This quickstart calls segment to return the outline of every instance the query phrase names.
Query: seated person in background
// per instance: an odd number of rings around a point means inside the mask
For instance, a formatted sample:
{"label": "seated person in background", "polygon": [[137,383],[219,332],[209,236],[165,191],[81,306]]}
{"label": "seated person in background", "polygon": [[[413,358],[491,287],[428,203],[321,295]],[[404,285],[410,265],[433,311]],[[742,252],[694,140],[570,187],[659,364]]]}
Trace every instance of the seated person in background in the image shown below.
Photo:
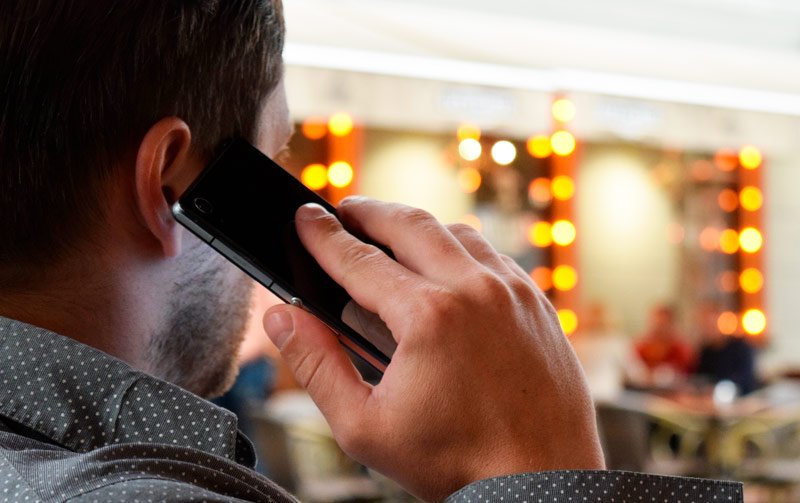
{"label": "seated person in background", "polygon": [[662,304],[655,307],[651,313],[649,326],[644,333],[635,343],[635,351],[641,360],[649,370],[650,378],[650,383],[656,385],[671,384],[689,375],[694,365],[694,354],[690,345],[686,342],[677,325],[675,309],[671,306]]}
{"label": "seated person in background", "polygon": [[707,302],[700,305],[697,312],[697,321],[700,334],[701,346],[697,365],[695,373],[715,384],[721,381],[726,380],[733,382],[738,388],[739,394],[743,395],[754,391],[757,387],[755,371],[755,357],[753,347],[743,338],[724,335],[719,331],[717,321],[721,311],[716,303]]}
{"label": "seated person in background", "polygon": [[[176,223],[170,209],[227,137],[241,136],[272,157],[284,149],[291,132],[283,78],[284,25],[280,0],[38,0],[0,1],[0,279],[0,447],[0,497],[5,501],[210,501],[294,501],[272,481],[256,473],[253,445],[238,430],[235,416],[200,397],[219,396],[231,385],[250,304],[253,281]],[[676,501],[742,501],[742,484],[605,471],[593,406],[577,360],[560,328],[557,313],[524,270],[494,250],[471,226],[443,225],[421,210],[354,197],[339,205],[339,221],[319,206],[303,206],[296,214],[301,241],[318,262],[360,304],[381,316],[399,344],[380,384],[364,383],[331,330],[308,312],[290,305],[273,306],[264,314],[264,326],[292,372],[323,413],[339,445],[354,459],[392,478],[420,499],[461,501]],[[392,250],[396,260],[353,236],[366,236]]]}

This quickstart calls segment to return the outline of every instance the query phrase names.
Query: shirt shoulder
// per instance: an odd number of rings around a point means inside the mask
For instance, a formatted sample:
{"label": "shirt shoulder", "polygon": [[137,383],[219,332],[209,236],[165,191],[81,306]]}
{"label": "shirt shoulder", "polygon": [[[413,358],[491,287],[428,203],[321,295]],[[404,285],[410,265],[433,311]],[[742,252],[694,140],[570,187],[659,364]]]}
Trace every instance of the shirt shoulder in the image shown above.
{"label": "shirt shoulder", "polygon": [[743,503],[743,488],[742,483],[613,471],[557,471],[504,476],[476,482],[467,486],[449,497],[446,503],[484,503],[488,501],[552,501],[565,499],[587,503],[604,503],[610,501],[643,501],[661,503],[668,503],[680,500],[697,502],[734,503]]}
{"label": "shirt shoulder", "polygon": [[[0,432],[0,503],[24,501],[58,502],[75,501],[83,502],[152,501],[211,501],[291,502],[295,499],[274,483],[250,469],[224,457],[182,446],[140,443],[113,445],[83,453],[78,453],[12,433]],[[4,494],[10,495],[5,501]]]}
{"label": "shirt shoulder", "polygon": [[112,483],[102,486],[65,500],[63,502],[78,503],[125,503],[133,501],[152,502],[173,502],[177,503],[186,502],[227,503],[261,500],[247,499],[230,496],[199,487],[183,482],[158,478],[139,477]]}

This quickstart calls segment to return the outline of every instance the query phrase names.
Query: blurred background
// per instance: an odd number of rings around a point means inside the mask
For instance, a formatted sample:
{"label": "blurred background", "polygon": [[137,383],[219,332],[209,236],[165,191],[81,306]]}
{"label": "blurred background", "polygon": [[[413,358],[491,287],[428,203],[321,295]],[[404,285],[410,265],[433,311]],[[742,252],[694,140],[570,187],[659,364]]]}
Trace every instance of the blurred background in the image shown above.
{"label": "blurred background", "polygon": [[[464,222],[477,228],[497,249],[517,260],[552,300],[584,366],[597,404],[610,467],[747,480],[749,501],[799,501],[794,479],[800,480],[799,392],[794,379],[800,375],[800,311],[796,291],[800,283],[800,196],[800,3],[790,0],[561,0],[557,2],[534,0],[285,0],[287,92],[297,131],[283,166],[333,203],[352,193],[423,207],[445,222]],[[285,472],[286,482],[311,501],[403,498],[401,492],[357,467],[334,476],[324,470],[347,463],[334,451],[305,449],[328,434],[303,395],[284,391],[293,387],[273,359],[267,389],[285,390],[256,411],[258,429],[282,432],[282,449],[301,449],[299,467],[270,467]],[[253,434],[269,442],[281,436]]]}

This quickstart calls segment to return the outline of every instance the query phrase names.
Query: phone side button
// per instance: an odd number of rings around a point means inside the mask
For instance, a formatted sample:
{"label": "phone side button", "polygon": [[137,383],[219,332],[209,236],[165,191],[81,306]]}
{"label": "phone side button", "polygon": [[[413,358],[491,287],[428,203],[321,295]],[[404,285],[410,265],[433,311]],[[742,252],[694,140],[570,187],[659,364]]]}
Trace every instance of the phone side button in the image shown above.
{"label": "phone side button", "polygon": [[215,239],[210,243],[213,248],[233,262],[253,278],[267,288],[272,288],[273,280],[255,267],[233,250],[217,239]]}
{"label": "phone side button", "polygon": [[292,304],[292,305],[300,308],[304,308],[304,304],[303,304],[302,300],[296,297],[292,297],[290,304]]}

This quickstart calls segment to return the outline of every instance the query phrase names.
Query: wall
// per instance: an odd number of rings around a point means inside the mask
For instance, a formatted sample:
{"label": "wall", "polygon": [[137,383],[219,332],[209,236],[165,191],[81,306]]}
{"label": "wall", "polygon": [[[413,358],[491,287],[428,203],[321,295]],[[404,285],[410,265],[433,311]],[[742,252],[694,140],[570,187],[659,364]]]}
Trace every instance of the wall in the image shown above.
{"label": "wall", "polygon": [[763,354],[763,368],[768,372],[785,368],[800,368],[800,171],[800,151],[793,156],[785,156],[773,159],[767,167],[765,192],[766,210],[766,242],[767,312],[770,322],[768,330],[772,338],[770,346]]}
{"label": "wall", "polygon": [[472,199],[459,189],[455,168],[445,157],[446,140],[433,136],[396,132],[370,132],[365,139],[366,147],[363,166],[358,189],[361,194],[385,201],[399,202],[424,209],[430,212],[440,220],[447,223],[457,222],[467,213],[472,212]]}
{"label": "wall", "polygon": [[581,295],[584,305],[594,301],[602,301],[608,309],[621,323],[620,329],[634,336],[644,328],[648,312],[655,303],[674,299],[677,293],[679,257],[677,248],[667,241],[665,231],[674,218],[671,202],[650,176],[651,161],[644,150],[617,146],[593,146],[584,156],[578,175],[579,190],[577,204],[579,235],[579,269],[581,273]]}

